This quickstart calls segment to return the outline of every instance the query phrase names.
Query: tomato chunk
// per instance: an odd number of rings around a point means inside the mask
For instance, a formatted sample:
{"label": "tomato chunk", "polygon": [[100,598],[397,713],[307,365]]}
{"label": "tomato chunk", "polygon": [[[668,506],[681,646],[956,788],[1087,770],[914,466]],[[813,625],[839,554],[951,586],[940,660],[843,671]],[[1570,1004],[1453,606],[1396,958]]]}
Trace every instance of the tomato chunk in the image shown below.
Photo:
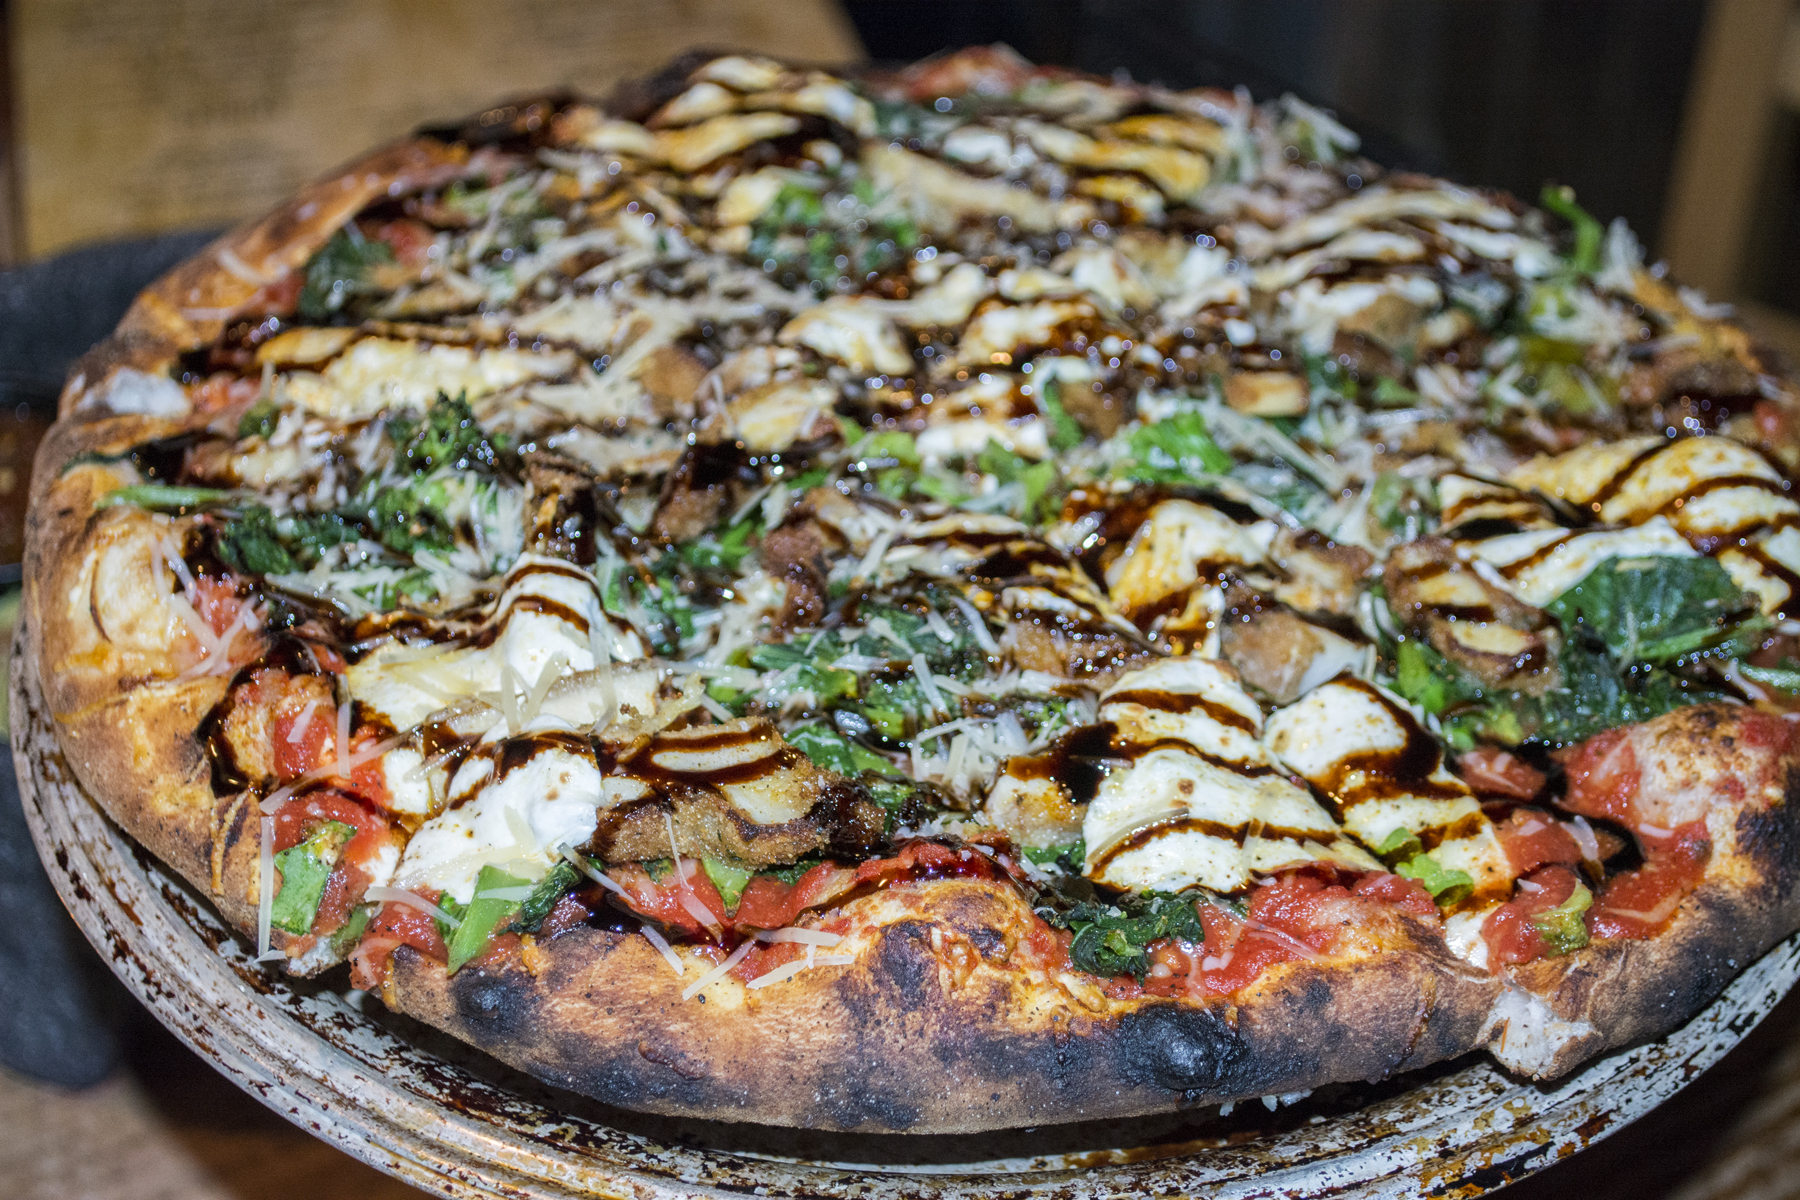
{"label": "tomato chunk", "polygon": [[1511,813],[1505,821],[1495,823],[1495,833],[1516,876],[1525,876],[1539,867],[1549,864],[1579,865],[1584,860],[1580,845],[1568,828],[1538,808],[1521,808]]}
{"label": "tomato chunk", "polygon": [[1457,757],[1457,766],[1465,781],[1478,793],[1529,801],[1539,795],[1548,780],[1545,774],[1507,751],[1497,747],[1482,745]]}
{"label": "tomato chunk", "polygon": [[1482,935],[1489,948],[1491,966],[1525,963],[1551,955],[1552,949],[1530,917],[1561,905],[1573,895],[1580,881],[1575,871],[1564,865],[1552,865],[1540,868],[1518,882],[1518,894],[1488,916],[1482,926]]}
{"label": "tomato chunk", "polygon": [[1682,899],[1700,883],[1711,853],[1711,842],[1704,821],[1695,821],[1668,832],[1666,837],[1641,836],[1647,851],[1645,866],[1618,874],[1607,881],[1584,920],[1592,936],[1644,939],[1659,931],[1673,918]]}
{"label": "tomato chunk", "polygon": [[1557,754],[1566,769],[1568,784],[1562,806],[1572,812],[1589,817],[1609,819],[1632,828],[1638,823],[1635,801],[1640,781],[1640,770],[1627,730],[1615,728]]}

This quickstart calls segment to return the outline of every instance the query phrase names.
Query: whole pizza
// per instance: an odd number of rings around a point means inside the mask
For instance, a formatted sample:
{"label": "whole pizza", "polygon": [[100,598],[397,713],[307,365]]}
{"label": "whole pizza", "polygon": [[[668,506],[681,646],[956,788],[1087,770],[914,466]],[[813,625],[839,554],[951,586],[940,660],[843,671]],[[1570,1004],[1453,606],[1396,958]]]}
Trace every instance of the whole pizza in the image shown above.
{"label": "whole pizza", "polygon": [[370,155],[165,276],[76,368],[36,467],[24,650],[82,786],[291,974],[345,968],[350,985],[552,1083],[628,1108],[737,1121],[879,1131],[958,1132],[1140,1114],[1378,1078],[1480,1049],[1537,1078],[1683,1021],[1800,920],[1800,623],[1797,392],[1737,326],[1554,188],[1541,207],[1358,160],[1356,136],[1306,103],[1084,77],[988,48],[854,78],[747,56],[693,56],[601,103],[561,97],[508,104]]}

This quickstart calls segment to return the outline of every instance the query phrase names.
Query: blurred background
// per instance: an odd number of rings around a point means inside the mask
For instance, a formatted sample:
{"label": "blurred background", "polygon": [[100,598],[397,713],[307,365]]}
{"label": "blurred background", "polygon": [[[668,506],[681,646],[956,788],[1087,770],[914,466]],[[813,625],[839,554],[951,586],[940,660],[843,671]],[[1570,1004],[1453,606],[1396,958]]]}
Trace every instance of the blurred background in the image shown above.
{"label": "blurred background", "polygon": [[[1037,61],[1182,85],[1246,86],[1259,100],[1290,92],[1337,112],[1379,162],[1507,188],[1531,199],[1547,181],[1569,184],[1597,217],[1623,216],[1679,277],[1734,305],[1759,336],[1800,362],[1800,3],[1789,0],[518,0],[0,0],[0,630],[13,622],[31,449],[50,419],[68,362],[109,330],[139,288],[229,224],[253,217],[336,164],[423,123],[468,114],[503,96],[566,86],[597,95],[693,46],[754,50],[814,63],[913,60],[952,46],[1001,41]],[[0,791],[0,1197],[377,1197],[415,1194],[284,1123],[209,1069],[138,1011],[62,915],[28,843],[15,795]],[[1736,1052],[1660,1112],[1508,1195],[1800,1196],[1800,1007],[1791,999]]]}

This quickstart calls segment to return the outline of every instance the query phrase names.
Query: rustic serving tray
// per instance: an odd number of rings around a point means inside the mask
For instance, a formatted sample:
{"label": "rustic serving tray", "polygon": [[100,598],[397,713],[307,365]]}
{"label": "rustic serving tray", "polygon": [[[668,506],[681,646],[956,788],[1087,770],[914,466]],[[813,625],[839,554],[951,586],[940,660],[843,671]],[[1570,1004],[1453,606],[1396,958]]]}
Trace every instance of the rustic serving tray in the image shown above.
{"label": "rustic serving tray", "polygon": [[1605,1056],[1551,1086],[1522,1082],[1478,1055],[1380,1084],[1333,1087],[1286,1105],[1276,1100],[1141,1119],[967,1136],[853,1135],[653,1117],[615,1109],[546,1086],[348,989],[340,971],[321,981],[291,980],[251,961],[254,953],[198,894],[115,827],[81,789],[61,756],[21,634],[12,659],[12,737],[26,819],[55,887],[82,930],[136,997],[181,1039],[269,1107],[363,1161],[422,1188],[452,1197],[736,1197],[746,1192],[775,1197],[948,1200],[998,1194],[1024,1198],[1166,1195],[1332,1197],[1474,1196],[1513,1182],[1612,1133],[1674,1094],[1743,1039],[1800,977],[1800,933],[1775,947],[1688,1024],[1665,1037]]}

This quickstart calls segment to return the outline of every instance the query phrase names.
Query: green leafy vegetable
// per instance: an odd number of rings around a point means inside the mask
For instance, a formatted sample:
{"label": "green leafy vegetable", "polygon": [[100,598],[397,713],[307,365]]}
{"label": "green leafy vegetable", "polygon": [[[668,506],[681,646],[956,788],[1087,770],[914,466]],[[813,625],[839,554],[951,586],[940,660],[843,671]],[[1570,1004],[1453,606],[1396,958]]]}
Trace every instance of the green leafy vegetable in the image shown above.
{"label": "green leafy vegetable", "polygon": [[716,535],[711,533],[681,545],[678,552],[683,560],[695,569],[734,571],[753,548],[749,541],[761,528],[761,522],[752,516]]}
{"label": "green leafy vegetable", "polygon": [[147,483],[119,488],[102,497],[98,504],[102,507],[130,505],[153,511],[181,513],[189,509],[219,504],[230,500],[236,495],[232,491],[200,487],[179,486],[156,483]]}
{"label": "green leafy vegetable", "polygon": [[296,935],[309,933],[329,878],[343,848],[357,833],[350,824],[329,820],[321,823],[305,840],[274,856],[274,863],[281,876],[281,884],[273,899],[270,916],[271,924]]}
{"label": "green leafy vegetable", "polygon": [[273,436],[279,417],[279,407],[272,398],[266,398],[256,402],[240,419],[238,437],[242,439],[253,437],[267,438]]}
{"label": "green leafy vegetable", "polygon": [[1422,852],[1423,847],[1417,834],[1401,825],[1392,830],[1374,849],[1374,853],[1385,861],[1392,862],[1410,860]]}
{"label": "green leafy vegetable", "polygon": [[1764,667],[1741,663],[1738,668],[1742,675],[1756,682],[1791,694],[1800,692],[1800,666],[1791,665],[1793,660],[1784,660],[1784,665],[1776,667]]}
{"label": "green leafy vegetable", "polygon": [[530,895],[521,904],[517,915],[507,928],[509,932],[526,933],[537,933],[562,896],[573,889],[581,879],[581,875],[573,865],[565,861],[559,861],[549,874],[539,881]]}
{"label": "green leafy vegetable", "polygon": [[1429,855],[1421,853],[1396,866],[1394,873],[1419,881],[1440,904],[1451,904],[1467,896],[1473,885],[1472,877],[1460,869],[1445,868]]}
{"label": "green leafy vegetable", "polygon": [[754,872],[711,858],[702,858],[702,866],[717,890],[728,912],[735,911],[744,890]]}
{"label": "green leafy vegetable", "polygon": [[1586,945],[1590,939],[1582,915],[1592,905],[1593,895],[1586,886],[1578,883],[1570,897],[1558,906],[1532,915],[1530,921],[1555,954],[1568,954]]}
{"label": "green leafy vegetable", "polygon": [[1599,269],[1604,229],[1601,223],[1579,206],[1576,201],[1574,190],[1566,185],[1546,185],[1540,196],[1542,207],[1572,224],[1575,235],[1575,245],[1568,261],[1571,267],[1581,275],[1591,275]]}
{"label": "green leafy vegetable", "polygon": [[1382,376],[1368,397],[1377,407],[1400,408],[1415,406],[1422,402],[1420,394],[1391,377]]}
{"label": "green leafy vegetable", "polygon": [[358,942],[372,917],[374,905],[363,905],[356,908],[342,925],[330,935],[330,946],[333,953],[341,956],[347,954]]}
{"label": "green leafy vegetable", "polygon": [[1154,941],[1173,937],[1195,942],[1204,941],[1204,931],[1196,906],[1199,895],[1193,892],[1173,894],[1152,891],[1121,898],[1115,906],[1085,900],[1060,913],[1047,909],[1039,910],[1048,922],[1075,932],[1069,955],[1079,968],[1097,976],[1110,977],[1129,973],[1142,980],[1151,968],[1147,948]]}
{"label": "green leafy vegetable", "polygon": [[1669,557],[1609,558],[1545,607],[1572,633],[1578,626],[1598,639],[1621,662],[1663,663],[1716,645],[1730,636],[1733,624],[1756,611],[1756,599],[1740,590],[1724,567],[1710,557]]}
{"label": "green leafy vegetable", "polygon": [[1072,842],[1045,847],[1021,846],[1021,853],[1030,861],[1039,866],[1055,866],[1072,875],[1080,875],[1083,869],[1086,851],[1085,840],[1079,838]]}
{"label": "green leafy vegetable", "polygon": [[1059,451],[1075,448],[1084,440],[1084,434],[1079,424],[1069,415],[1060,398],[1060,387],[1055,380],[1046,380],[1039,390],[1042,410],[1050,426],[1050,446]]}
{"label": "green leafy vegetable", "polygon": [[464,393],[452,398],[441,391],[420,420],[401,414],[389,418],[387,433],[397,450],[397,461],[420,475],[444,468],[461,471],[474,469],[492,471],[502,465],[503,449],[500,439],[490,438],[476,420]]}
{"label": "green leafy vegetable", "polygon": [[484,951],[495,933],[521,909],[522,901],[483,894],[495,891],[513,891],[530,887],[530,882],[488,864],[479,873],[471,901],[465,906],[457,906],[452,902],[439,904],[460,921],[447,941],[447,970],[451,975]]}
{"label": "green leafy vegetable", "polygon": [[305,265],[303,286],[298,301],[299,315],[307,321],[323,321],[341,311],[354,297],[374,290],[368,279],[371,269],[394,261],[393,251],[385,242],[367,240],[352,223],[339,230]]}
{"label": "green leafy vegetable", "polygon": [[1156,424],[1141,427],[1133,432],[1128,443],[1129,466],[1123,472],[1127,477],[1145,482],[1177,484],[1191,483],[1195,474],[1221,474],[1231,469],[1235,460],[1218,446],[1207,431],[1203,418],[1197,413],[1184,411]]}
{"label": "green leafy vegetable", "polygon": [[892,776],[900,775],[898,768],[883,756],[866,748],[824,725],[814,723],[798,726],[786,734],[786,740],[804,753],[821,768],[854,777],[866,771]]}
{"label": "green leafy vegetable", "polygon": [[1040,515],[1040,509],[1050,498],[1050,490],[1056,479],[1056,468],[1052,461],[1034,463],[1008,450],[996,440],[990,439],[977,458],[976,466],[982,473],[994,475],[1002,488],[1017,484],[1020,490],[1019,502],[1012,507],[1013,514],[1023,520],[1034,520]]}
{"label": "green leafy vegetable", "polygon": [[767,875],[791,886],[811,870],[820,865],[824,860],[817,856],[809,856],[791,864],[767,867],[757,873],[761,875]]}

